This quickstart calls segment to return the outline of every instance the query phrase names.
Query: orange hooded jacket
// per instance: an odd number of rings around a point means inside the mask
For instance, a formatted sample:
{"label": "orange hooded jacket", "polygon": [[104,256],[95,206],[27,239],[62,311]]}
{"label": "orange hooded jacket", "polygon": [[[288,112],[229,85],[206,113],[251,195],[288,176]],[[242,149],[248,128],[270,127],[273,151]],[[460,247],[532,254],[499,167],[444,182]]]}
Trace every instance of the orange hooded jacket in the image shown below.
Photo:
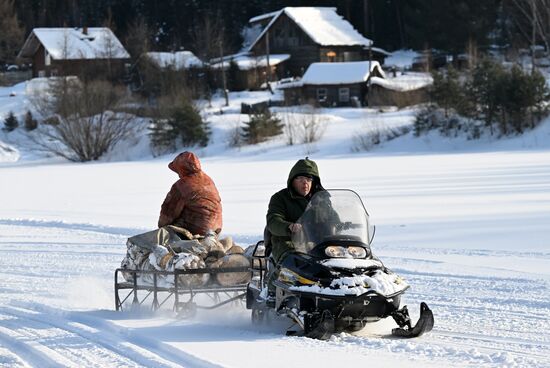
{"label": "orange hooded jacket", "polygon": [[200,161],[194,153],[186,151],[177,156],[168,166],[173,171],[177,173],[180,179],[172,186],[162,205],[158,222],[158,226],[175,225],[184,228],[195,234],[205,235],[210,229],[220,234],[222,227],[222,210],[221,199],[214,183],[210,177],[202,171]]}

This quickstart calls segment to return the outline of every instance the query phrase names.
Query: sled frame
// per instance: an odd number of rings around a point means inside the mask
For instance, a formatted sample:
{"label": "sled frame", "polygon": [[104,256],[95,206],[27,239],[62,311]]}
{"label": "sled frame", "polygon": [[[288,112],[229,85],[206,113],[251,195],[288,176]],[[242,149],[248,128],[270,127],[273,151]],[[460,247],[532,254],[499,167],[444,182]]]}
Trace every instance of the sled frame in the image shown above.
{"label": "sled frame", "polygon": [[[125,310],[124,304],[131,296],[132,300],[130,305],[131,309],[146,305],[150,296],[152,295],[151,310],[155,311],[161,308],[172,296],[174,300],[172,310],[179,314],[186,314],[193,313],[197,309],[214,309],[229,303],[244,301],[246,294],[247,283],[228,286],[220,286],[210,281],[205,285],[199,287],[183,286],[178,282],[178,276],[184,275],[201,274],[238,273],[251,272],[251,277],[255,276],[252,267],[228,267],[228,268],[177,270],[171,272],[167,271],[147,270],[132,270],[119,268],[115,270],[114,279],[115,305],[116,312]],[[206,305],[199,305],[194,302],[194,296],[205,293],[213,303]],[[159,285],[160,276],[174,276],[174,284],[167,287]],[[146,274],[153,275],[153,284],[142,284],[137,281],[139,277]],[[131,274],[133,280],[129,282],[122,277],[122,272]],[[188,300],[181,300],[186,296]]]}

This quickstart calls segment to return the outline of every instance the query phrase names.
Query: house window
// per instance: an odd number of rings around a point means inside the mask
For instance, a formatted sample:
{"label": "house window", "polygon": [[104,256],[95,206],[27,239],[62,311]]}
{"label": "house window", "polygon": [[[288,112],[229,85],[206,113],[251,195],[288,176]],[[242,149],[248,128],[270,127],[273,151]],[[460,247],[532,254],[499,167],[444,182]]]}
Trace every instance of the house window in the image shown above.
{"label": "house window", "polygon": [[48,52],[47,54],[46,52],[45,57],[45,65],[47,66],[51,65],[51,57]]}
{"label": "house window", "polygon": [[339,102],[349,102],[350,96],[350,89],[348,88],[339,88],[338,93],[339,91]]}
{"label": "house window", "polygon": [[45,77],[46,75],[45,70],[39,70],[38,73],[38,77]]}
{"label": "house window", "polygon": [[327,89],[325,88],[319,88],[316,90],[317,98],[318,102],[322,102],[320,103],[326,102],[327,98]]}
{"label": "house window", "polygon": [[343,60],[341,61],[347,62],[352,61],[356,61],[361,60],[360,55],[356,52],[349,51],[345,51],[343,54]]}

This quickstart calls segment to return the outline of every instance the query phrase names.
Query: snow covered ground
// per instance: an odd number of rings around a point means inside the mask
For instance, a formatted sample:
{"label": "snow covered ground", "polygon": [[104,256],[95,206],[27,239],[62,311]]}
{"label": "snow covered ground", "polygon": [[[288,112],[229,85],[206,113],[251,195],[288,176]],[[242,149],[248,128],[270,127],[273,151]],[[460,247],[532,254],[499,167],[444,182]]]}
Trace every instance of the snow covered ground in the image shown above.
{"label": "snow covered ground", "polygon": [[[376,129],[411,125],[414,110],[326,109],[319,112],[326,130],[322,139],[315,144],[286,146],[284,136],[254,147],[228,148],[227,142],[232,130],[247,117],[238,113],[241,101],[269,98],[268,94],[232,94],[229,108],[217,100],[209,110],[214,140],[208,148],[199,150],[204,170],[215,180],[224,202],[224,235],[232,235],[239,245],[253,244],[261,238],[269,196],[284,185],[293,162],[307,155],[318,162],[325,188],[352,188],[360,194],[378,228],[372,250],[391,268],[405,278],[412,287],[403,298],[416,320],[420,301],[426,301],[434,311],[436,325],[431,333],[410,341],[389,336],[394,323],[388,320],[374,323],[358,333],[334,335],[328,342],[283,335],[289,323],[279,319],[263,326],[252,325],[249,312],[240,304],[200,313],[193,319],[178,319],[169,311],[154,313],[114,312],[113,273],[124,256],[126,237],[154,228],[162,200],[176,177],[166,166],[175,154],[152,158],[144,139],[118,149],[100,163],[72,164],[34,152],[21,128],[11,133],[0,132],[0,367],[96,366],[107,367],[299,367],[365,366],[456,367],[550,367],[550,167],[550,120],[523,136],[498,141],[490,137],[477,141],[443,138],[435,134],[417,138],[407,135],[363,153],[351,153],[355,136]],[[0,116],[12,111],[22,116],[28,105],[24,84],[9,89],[0,87]]]}

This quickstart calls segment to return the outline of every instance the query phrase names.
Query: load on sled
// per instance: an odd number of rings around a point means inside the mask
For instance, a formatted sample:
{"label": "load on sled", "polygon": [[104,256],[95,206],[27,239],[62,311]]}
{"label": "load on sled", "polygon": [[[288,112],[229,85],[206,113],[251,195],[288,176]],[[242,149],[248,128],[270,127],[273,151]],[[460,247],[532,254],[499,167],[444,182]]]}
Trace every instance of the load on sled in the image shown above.
{"label": "load on sled", "polygon": [[[158,309],[170,300],[173,309],[179,313],[192,313],[197,308],[211,309],[244,298],[247,284],[252,279],[251,260],[252,247],[247,251],[235,243],[230,236],[219,240],[217,234],[211,231],[204,236],[194,235],[184,228],[169,225],[158,229],[131,237],[127,240],[127,252],[119,268],[115,272],[115,303],[116,311],[141,305],[150,305],[152,310]],[[196,304],[195,295],[206,294],[210,302],[203,304]]]}

